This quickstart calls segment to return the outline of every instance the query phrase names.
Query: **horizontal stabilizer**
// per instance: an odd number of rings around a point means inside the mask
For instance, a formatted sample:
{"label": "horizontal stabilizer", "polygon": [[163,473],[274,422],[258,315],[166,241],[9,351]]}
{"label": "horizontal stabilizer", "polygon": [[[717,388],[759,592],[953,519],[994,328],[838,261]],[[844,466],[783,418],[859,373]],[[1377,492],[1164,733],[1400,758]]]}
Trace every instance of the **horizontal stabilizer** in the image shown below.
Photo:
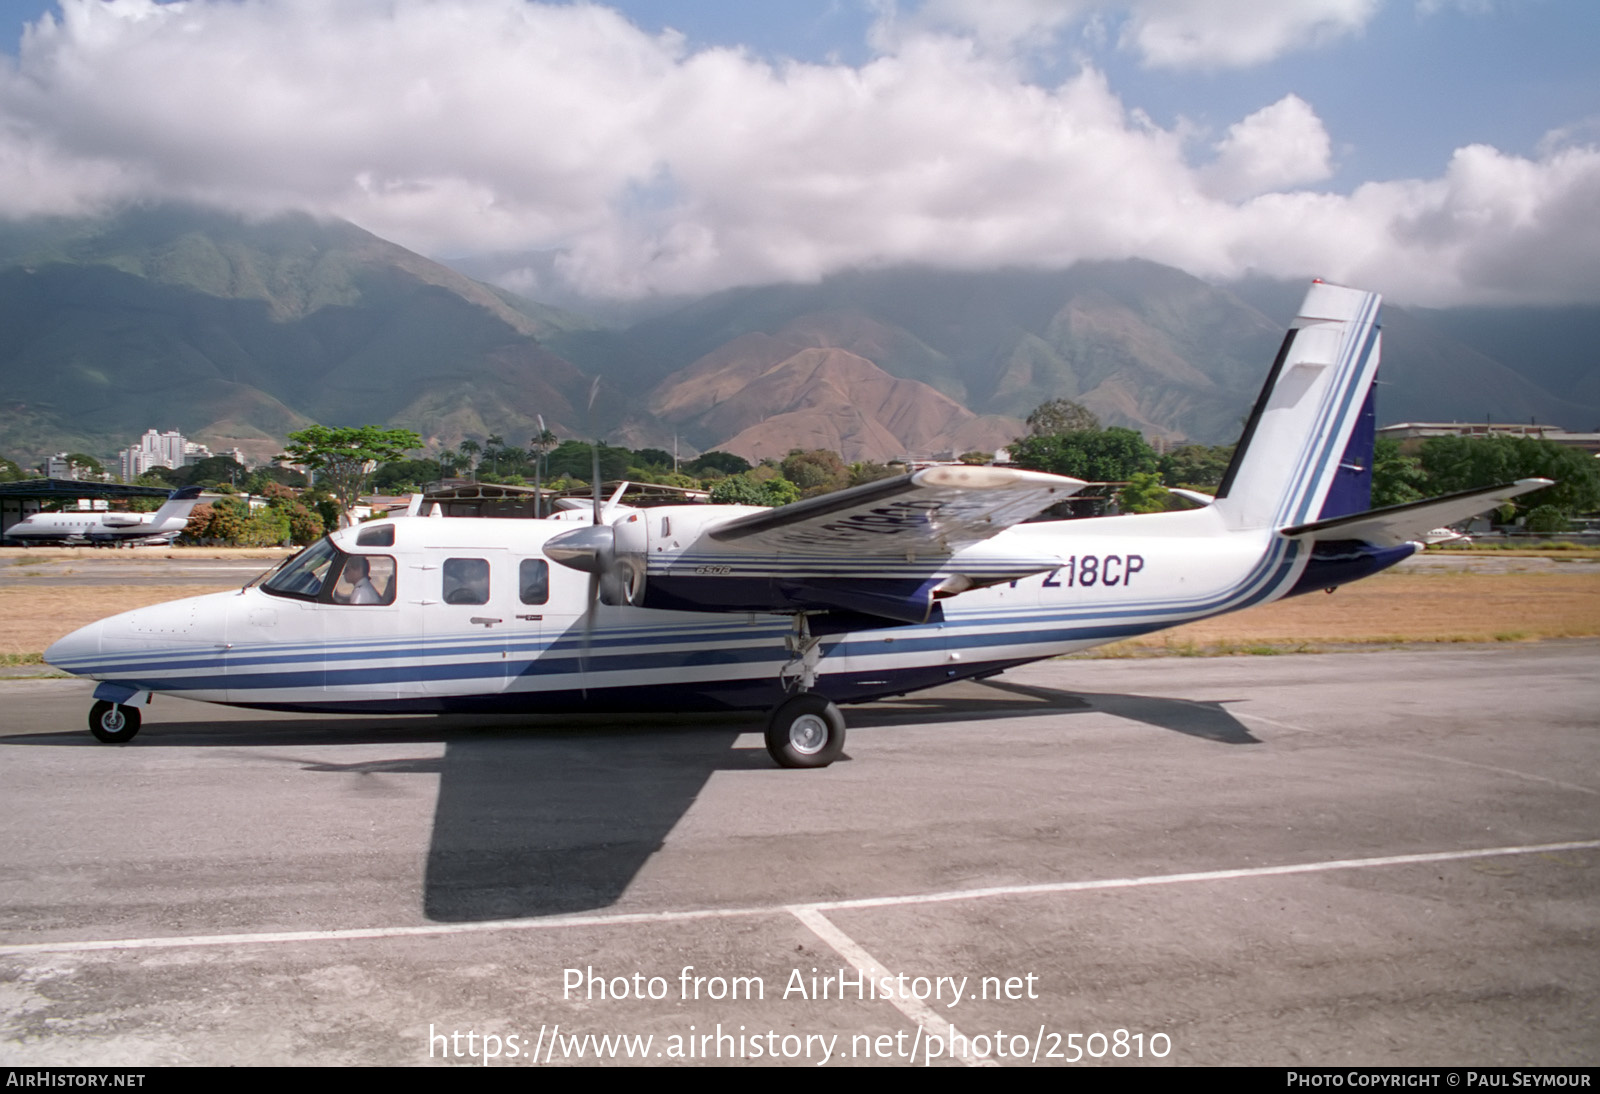
{"label": "horizontal stabilizer", "polygon": [[1498,507],[1515,497],[1552,485],[1552,479],[1530,478],[1411,503],[1397,505],[1286,528],[1280,532],[1286,537],[1322,541],[1358,541],[1381,546],[1396,546],[1403,543],[1424,541],[1430,531],[1469,518]]}

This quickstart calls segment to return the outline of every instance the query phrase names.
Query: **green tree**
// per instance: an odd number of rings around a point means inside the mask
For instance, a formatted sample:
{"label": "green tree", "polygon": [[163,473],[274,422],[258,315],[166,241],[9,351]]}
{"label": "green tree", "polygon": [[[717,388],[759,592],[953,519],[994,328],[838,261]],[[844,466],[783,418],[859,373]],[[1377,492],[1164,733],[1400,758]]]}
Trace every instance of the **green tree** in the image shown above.
{"label": "green tree", "polygon": [[1139,433],[1130,429],[1114,427],[1103,431],[1081,431],[1031,436],[1019,439],[1011,447],[1012,461],[1021,467],[1074,477],[1093,482],[1127,482],[1137,473],[1152,473],[1157,470],[1158,456]]}
{"label": "green tree", "polygon": [[1538,534],[1552,534],[1569,531],[1570,523],[1566,515],[1557,507],[1549,504],[1535,507],[1527,515],[1524,526],[1530,532]]}
{"label": "green tree", "polygon": [[274,484],[286,487],[303,488],[309,484],[305,475],[286,467],[265,466],[252,471],[241,484],[248,492],[256,494],[268,494],[268,484]]}
{"label": "green tree", "polygon": [[249,511],[236,542],[239,546],[259,547],[282,544],[290,538],[290,521],[287,509],[270,505]]}
{"label": "green tree", "polygon": [[288,506],[289,527],[291,543],[296,546],[304,546],[315,542],[326,533],[321,516],[297,500]]}
{"label": "green tree", "polygon": [[[593,476],[594,446],[586,442],[570,440],[561,443],[547,456],[546,473],[553,478],[563,476],[589,483]],[[615,448],[601,444],[599,448],[602,481],[612,481],[626,478],[633,454],[626,448]]]}
{"label": "green tree", "polygon": [[1169,487],[1184,487],[1212,493],[1220,486],[1233,455],[1234,445],[1185,445],[1175,447],[1159,458],[1159,469],[1163,483]]}
{"label": "green tree", "polygon": [[[301,546],[313,543],[325,533],[322,517],[303,502],[295,491],[275,482],[268,482],[260,493],[268,499],[269,506],[281,513],[287,522],[287,536],[292,545]],[[273,542],[281,542],[281,538]]]}
{"label": "green tree", "polygon": [[1067,399],[1057,399],[1046,402],[1035,409],[1025,421],[1033,435],[1044,435],[1075,432],[1096,432],[1101,430],[1101,424],[1097,416],[1081,404]]}
{"label": "green tree", "polygon": [[849,486],[855,486],[892,477],[905,472],[905,465],[893,466],[871,461],[857,461],[849,466]]}
{"label": "green tree", "polygon": [[179,470],[160,466],[149,469],[137,477],[134,484],[172,490],[184,484]]}
{"label": "green tree", "polygon": [[683,470],[691,474],[703,477],[714,471],[724,475],[735,475],[747,472],[753,468],[750,462],[734,454],[718,450],[713,450],[703,454],[683,466]]}
{"label": "green tree", "polygon": [[1494,435],[1489,436],[1455,436],[1428,438],[1420,446],[1419,457],[1426,476],[1427,494],[1443,494],[1532,477],[1552,478],[1556,485],[1515,500],[1523,512],[1549,504],[1568,516],[1600,508],[1600,463],[1581,450],[1534,438]]}
{"label": "green tree", "polygon": [[335,428],[318,425],[289,434],[285,453],[275,458],[280,462],[299,464],[317,473],[318,480],[333,495],[337,508],[337,522],[342,525],[348,523],[347,514],[358,498],[368,477],[378,463],[399,459],[408,451],[422,447],[421,437],[413,431],[401,429],[384,430],[376,426],[346,427]]}
{"label": "green tree", "polygon": [[183,485],[199,485],[208,487],[223,483],[244,486],[252,475],[247,469],[229,456],[213,456],[176,470],[177,478]]}
{"label": "green tree", "polygon": [[1378,508],[1421,500],[1426,496],[1427,483],[1420,459],[1402,453],[1400,442],[1390,438],[1379,438],[1375,445],[1372,467],[1372,507]]}
{"label": "green tree", "polygon": [[425,458],[396,460],[385,463],[374,472],[372,483],[373,491],[389,494],[402,494],[420,491],[429,483],[441,477],[439,461]]}
{"label": "green tree", "polygon": [[850,485],[851,477],[850,470],[843,462],[838,453],[824,449],[805,451],[794,449],[780,463],[781,476],[799,488],[801,497],[812,497],[836,491]]}
{"label": "green tree", "polygon": [[27,477],[19,465],[8,459],[0,458],[0,481],[19,481]]}
{"label": "green tree", "polygon": [[633,465],[642,469],[671,470],[674,465],[672,454],[664,450],[653,448],[646,448],[633,451]]}
{"label": "green tree", "polygon": [[185,539],[197,542],[229,545],[237,543],[244,534],[248,513],[243,502],[232,498],[221,498],[212,503],[196,505],[182,534]]}
{"label": "green tree", "polygon": [[73,452],[66,455],[66,463],[77,472],[91,474],[97,476],[105,474],[103,467],[96,458],[80,452]]}
{"label": "green tree", "polygon": [[554,432],[544,427],[530,438],[528,454],[536,477],[542,477],[545,473],[544,459],[547,453],[558,444],[558,440]]}
{"label": "green tree", "polygon": [[774,507],[791,503],[799,499],[800,491],[794,484],[781,477],[774,477],[758,482],[746,474],[728,475],[716,483],[711,489],[711,501],[715,504],[738,504]]}
{"label": "green tree", "polygon": [[1169,497],[1167,489],[1162,485],[1160,476],[1153,472],[1135,472],[1129,478],[1128,484],[1119,491],[1119,505],[1124,513],[1150,513],[1164,511]]}

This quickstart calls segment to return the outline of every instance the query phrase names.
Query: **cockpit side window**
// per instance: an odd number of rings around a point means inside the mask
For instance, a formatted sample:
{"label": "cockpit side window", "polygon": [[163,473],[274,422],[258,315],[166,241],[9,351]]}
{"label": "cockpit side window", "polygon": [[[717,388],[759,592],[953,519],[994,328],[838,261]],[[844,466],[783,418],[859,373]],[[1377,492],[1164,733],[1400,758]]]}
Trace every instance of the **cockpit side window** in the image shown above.
{"label": "cockpit side window", "polygon": [[544,559],[522,559],[519,565],[519,586],[521,603],[531,605],[546,604],[549,597],[549,565]]}
{"label": "cockpit side window", "polygon": [[395,532],[393,523],[384,523],[364,526],[359,529],[356,542],[357,546],[393,546],[395,541]]}
{"label": "cockpit side window", "polygon": [[333,603],[356,605],[388,605],[394,603],[396,591],[396,565],[393,557],[381,555],[352,555],[347,556],[330,598]]}
{"label": "cockpit side window", "polygon": [[263,590],[274,595],[307,600],[317,600],[329,575],[343,554],[325,537],[292,559],[280,570],[263,583]]}
{"label": "cockpit side window", "polygon": [[471,605],[487,604],[489,597],[489,564],[487,559],[477,558],[453,558],[445,560],[442,568],[443,580],[442,598],[446,604]]}

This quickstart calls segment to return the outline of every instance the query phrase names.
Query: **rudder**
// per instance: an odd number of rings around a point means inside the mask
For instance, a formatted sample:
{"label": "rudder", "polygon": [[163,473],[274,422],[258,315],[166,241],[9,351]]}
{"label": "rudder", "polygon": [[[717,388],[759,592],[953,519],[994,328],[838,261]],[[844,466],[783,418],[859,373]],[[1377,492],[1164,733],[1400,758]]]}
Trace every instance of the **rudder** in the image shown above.
{"label": "rudder", "polygon": [[1380,356],[1379,295],[1317,281],[1313,284],[1283,342],[1216,497],[1216,508],[1232,529],[1277,528],[1364,510],[1369,505],[1374,420],[1371,394]]}

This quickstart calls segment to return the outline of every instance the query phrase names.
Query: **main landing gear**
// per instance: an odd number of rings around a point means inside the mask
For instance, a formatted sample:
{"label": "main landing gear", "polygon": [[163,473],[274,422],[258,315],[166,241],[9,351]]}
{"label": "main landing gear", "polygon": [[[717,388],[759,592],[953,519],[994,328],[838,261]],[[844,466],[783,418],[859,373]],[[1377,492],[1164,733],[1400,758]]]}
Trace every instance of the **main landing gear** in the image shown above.
{"label": "main landing gear", "polygon": [[774,762],[784,768],[816,768],[828,766],[843,755],[845,736],[845,720],[835,704],[814,690],[817,664],[820,660],[820,640],[810,634],[806,615],[796,615],[795,634],[786,641],[793,659],[780,675],[786,685],[799,690],[780,703],[770,714],[765,735],[766,747]]}
{"label": "main landing gear", "polygon": [[820,694],[813,692],[802,692],[787,699],[772,712],[765,735],[766,746],[773,760],[780,766],[788,768],[811,768],[828,766],[842,755],[845,737],[845,722],[837,706]]}
{"label": "main landing gear", "polygon": [[113,744],[127,743],[138,733],[141,723],[141,715],[136,707],[116,704],[103,700],[96,702],[91,709],[88,720],[90,731],[101,742]]}

